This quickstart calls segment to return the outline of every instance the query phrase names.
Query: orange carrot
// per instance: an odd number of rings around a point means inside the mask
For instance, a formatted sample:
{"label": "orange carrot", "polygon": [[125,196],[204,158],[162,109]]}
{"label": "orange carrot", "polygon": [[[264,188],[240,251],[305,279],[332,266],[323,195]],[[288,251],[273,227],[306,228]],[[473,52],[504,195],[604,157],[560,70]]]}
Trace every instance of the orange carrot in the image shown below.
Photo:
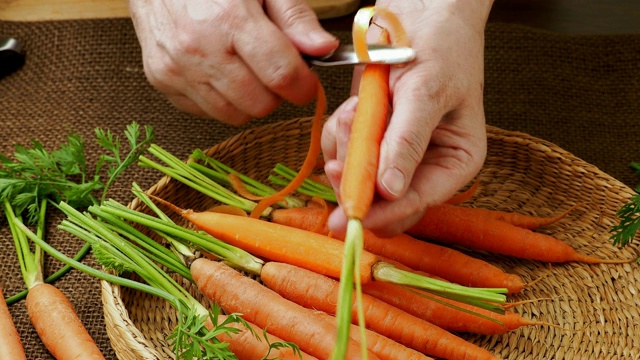
{"label": "orange carrot", "polygon": [[[418,318],[373,297],[364,294],[362,298],[367,327],[376,332],[392,339],[404,345],[429,355],[449,359],[497,359],[490,352],[426,321]],[[303,306],[334,314],[336,311],[339,283],[332,279],[301,268],[281,263],[269,262],[262,268],[261,279],[264,284],[284,297],[297,302]],[[356,324],[358,320],[355,301],[352,308],[352,321]]]}
{"label": "orange carrot", "polygon": [[317,83],[317,92],[316,107],[314,117],[312,121],[310,145],[308,152],[302,166],[292,181],[285,187],[276,193],[263,198],[256,206],[251,213],[250,216],[257,219],[263,212],[266,209],[274,203],[282,201],[283,197],[294,192],[314,170],[316,166],[316,162],[321,152],[321,135],[324,118],[324,114],[326,110],[327,102],[324,90],[319,80]]}
{"label": "orange carrot", "polygon": [[457,205],[462,203],[468,200],[474,195],[478,188],[480,183],[479,179],[477,179],[470,188],[463,192],[455,195],[448,200],[447,202],[448,204]]}
{"label": "orange carrot", "polygon": [[[284,262],[307,268],[319,273],[336,278],[340,278],[344,245],[342,241],[320,234],[253,218],[209,211],[201,212],[185,209],[181,209],[163,200],[155,198],[175,211],[180,214],[198,228],[231,245],[244,250],[256,256],[276,261]],[[373,280],[372,268],[380,261],[375,255],[364,252],[360,262],[362,284]]]}
{"label": "orange carrot", "polygon": [[9,310],[2,292],[2,288],[0,285],[0,359],[22,360],[22,359],[26,360],[26,357],[23,346]]}
{"label": "orange carrot", "polygon": [[56,287],[46,283],[35,283],[29,290],[26,300],[27,310],[32,323],[43,343],[56,359],[105,359],[80,320],[73,306],[66,296]]}
{"label": "orange carrot", "polygon": [[[269,345],[263,338],[263,329],[254,324],[247,322],[253,331],[253,333],[241,324],[234,322],[230,322],[224,326],[235,328],[241,330],[236,333],[222,333],[216,337],[219,340],[228,344],[228,348],[239,360],[263,360],[266,356],[268,352],[268,358],[287,360],[313,360],[317,358],[303,352],[302,357],[294,352],[290,347],[283,347],[269,351]],[[270,343],[283,342],[283,340],[271,334],[267,333],[268,339]],[[210,318],[207,318],[206,327],[211,330],[212,326]],[[226,315],[218,314],[219,322],[225,321]],[[254,333],[261,337],[257,338]]]}
{"label": "orange carrot", "polygon": [[[335,336],[337,329],[334,323],[315,321],[312,310],[304,308],[286,299],[252,279],[241,274],[227,265],[203,258],[195,259],[191,267],[191,273],[201,293],[219,304],[225,311],[233,313],[241,313],[244,319],[262,328],[266,328],[269,332],[280,338],[294,343],[309,354],[324,359],[329,359],[336,341]],[[348,359],[360,359],[361,355],[358,344],[351,339],[348,348]],[[375,355],[369,353],[369,359],[378,359]]]}
{"label": "orange carrot", "polygon": [[[420,295],[418,290],[410,290],[394,284],[378,282],[363,285],[363,292],[400,309],[412,315],[425,320],[445,330],[455,332],[463,332],[488,335],[505,333],[523,326],[542,325],[552,325],[547,323],[534,321],[524,318],[515,312],[505,312],[505,314],[499,314],[472,306],[429,294]],[[502,323],[502,325],[493,321],[456,309],[438,302],[442,301],[479,314],[489,317]]]}
{"label": "orange carrot", "polygon": [[[380,238],[370,231],[364,230],[364,249],[382,257],[397,261],[411,268],[466,286],[507,288],[509,293],[516,293],[522,290],[526,284],[518,275],[507,273],[492,264],[450,248],[416,239],[406,234],[402,234],[387,238]],[[272,222],[309,230],[316,225],[322,215],[322,210],[315,208],[304,208],[276,209],[270,214]],[[324,232],[329,231],[325,225]]]}
{"label": "orange carrot", "polygon": [[548,217],[541,217],[510,212],[479,208],[458,207],[459,211],[463,213],[468,212],[470,216],[475,216],[474,213],[491,218],[512,224],[518,227],[534,230],[541,227],[548,226],[559,221],[569,214],[578,205],[575,205],[567,210],[557,215]]}
{"label": "orange carrot", "polygon": [[573,261],[587,263],[625,263],[634,260],[607,260],[579,253],[569,245],[562,241],[551,236],[518,227],[505,222],[481,216],[472,216],[467,212],[461,212],[459,207],[446,204],[441,204],[428,209],[423,217],[413,226],[407,232],[415,237],[464,246],[468,248],[487,251],[519,258],[551,262],[566,262]]}
{"label": "orange carrot", "polygon": [[369,64],[365,68],[361,77],[358,98],[359,99],[352,124],[342,178],[340,184],[341,204],[348,219],[365,219],[374,197],[380,149],[380,145],[386,128],[389,109],[389,86],[388,86],[390,66],[379,64]]}
{"label": "orange carrot", "polygon": [[[392,340],[371,330],[367,329],[365,331],[367,349],[382,360],[432,360],[432,358]],[[327,313],[318,311],[314,314],[318,319],[320,321],[327,321],[331,323],[335,323],[336,319]],[[356,325],[351,325],[349,334],[351,339],[360,343],[359,330]]]}

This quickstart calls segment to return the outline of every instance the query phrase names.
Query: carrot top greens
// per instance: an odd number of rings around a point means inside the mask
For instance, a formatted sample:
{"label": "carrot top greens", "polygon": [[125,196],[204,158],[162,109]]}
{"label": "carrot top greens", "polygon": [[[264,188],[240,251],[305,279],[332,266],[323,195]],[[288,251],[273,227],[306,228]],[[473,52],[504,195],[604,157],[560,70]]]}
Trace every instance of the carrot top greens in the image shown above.
{"label": "carrot top greens", "polygon": [[[611,240],[613,240],[614,245],[625,246],[632,242],[635,236],[640,229],[640,185],[639,183],[635,189],[636,193],[631,199],[618,210],[617,215],[620,219],[619,223],[611,228]],[[640,175],[640,163],[638,162],[631,163],[631,167]]]}

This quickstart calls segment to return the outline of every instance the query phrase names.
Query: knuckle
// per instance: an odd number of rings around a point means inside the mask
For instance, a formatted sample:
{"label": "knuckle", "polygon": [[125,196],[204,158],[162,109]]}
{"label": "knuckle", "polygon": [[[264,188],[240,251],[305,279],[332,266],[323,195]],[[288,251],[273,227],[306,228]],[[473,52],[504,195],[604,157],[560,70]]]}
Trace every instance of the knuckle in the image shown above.
{"label": "knuckle", "polygon": [[303,24],[313,19],[312,13],[308,7],[306,2],[300,2],[288,8],[284,11],[282,18],[285,23],[292,25]]}
{"label": "knuckle", "polygon": [[296,78],[296,68],[293,62],[286,60],[283,62],[278,64],[270,71],[266,80],[266,86],[276,92],[280,92],[291,86]]}
{"label": "knuckle", "polygon": [[[424,150],[421,144],[425,142],[424,136],[423,132],[413,131],[404,134],[397,139],[395,144],[393,145],[396,149],[401,150],[407,160],[400,166],[410,167],[421,162],[424,156],[425,148]],[[402,171],[406,171],[404,168]]]}

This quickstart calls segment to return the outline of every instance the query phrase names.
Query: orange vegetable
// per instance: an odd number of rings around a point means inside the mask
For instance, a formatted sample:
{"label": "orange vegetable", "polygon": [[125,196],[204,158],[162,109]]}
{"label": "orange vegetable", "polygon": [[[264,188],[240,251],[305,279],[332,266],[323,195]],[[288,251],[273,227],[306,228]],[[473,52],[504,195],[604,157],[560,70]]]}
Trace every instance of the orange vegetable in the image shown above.
{"label": "orange vegetable", "polygon": [[[303,352],[301,357],[297,354],[289,347],[282,347],[277,349],[273,349],[269,353],[269,344],[262,338],[263,334],[263,330],[254,324],[247,322],[255,334],[260,335],[259,339],[250,331],[240,323],[230,322],[224,326],[236,328],[241,332],[233,333],[222,333],[217,337],[219,341],[227,342],[229,350],[235,354],[238,359],[249,360],[263,360],[268,352],[268,358],[272,359],[291,360],[313,360],[317,358]],[[267,333],[268,339],[270,343],[282,342],[283,340],[271,334]],[[213,325],[208,317],[205,326],[211,330]],[[226,315],[218,314],[219,322],[225,321]]]}
{"label": "orange vegetable", "polygon": [[[322,274],[336,278],[340,277],[343,256],[344,242],[324,235],[290,227],[258,219],[211,211],[197,212],[190,210],[181,209],[163,200],[157,199],[174,211],[180,214],[198,228],[231,245],[244,250],[256,256],[275,261],[284,262],[303,267]],[[361,283],[373,281],[373,268],[379,261],[377,256],[364,252],[359,265],[361,269]]]}
{"label": "orange vegetable", "polygon": [[559,221],[569,214],[576,206],[572,206],[571,208],[557,215],[548,217],[541,217],[523,214],[480,208],[472,208],[460,207],[458,211],[463,212],[468,212],[470,216],[475,216],[474,213],[478,214],[479,216],[483,216],[512,224],[518,227],[533,230],[541,227],[548,226]]}
{"label": "orange vegetable", "polygon": [[351,129],[340,187],[340,202],[348,219],[364,219],[372,203],[375,192],[380,149],[380,145],[387,125],[389,110],[389,78],[390,66],[381,64],[367,64],[361,77],[358,95],[358,101]]}
{"label": "orange vegetable", "polygon": [[[266,328],[272,334],[284,340],[295,343],[300,349],[313,356],[323,359],[328,359],[331,355],[336,341],[335,337],[337,330],[336,325],[329,322],[323,322],[315,321],[314,311],[302,307],[286,299],[252,279],[248,278],[225,264],[203,258],[195,259],[191,267],[191,272],[200,292],[217,303],[226,311],[232,313],[241,313],[244,319],[262,328]],[[347,350],[349,359],[361,359],[359,345],[351,339]],[[368,359],[378,359],[375,355],[369,354]]]}
{"label": "orange vegetable", "polygon": [[446,204],[441,204],[428,209],[423,217],[413,226],[407,232],[415,237],[464,246],[468,248],[487,251],[519,258],[551,262],[566,262],[573,261],[587,263],[624,263],[634,260],[607,260],[579,253],[569,245],[560,240],[544,234],[521,228],[505,222],[479,215],[473,216],[469,211],[461,211],[462,208]]}
{"label": "orange vegetable", "polygon": [[[400,309],[412,315],[425,320],[447,331],[492,335],[505,333],[523,326],[542,325],[552,325],[547,323],[534,321],[524,318],[515,312],[505,312],[505,314],[499,314],[469,305],[457,302],[430,294],[425,295],[429,297],[421,296],[419,290],[410,290],[394,284],[375,282],[363,285],[363,292]],[[502,325],[479,316],[455,309],[438,302],[442,301],[479,314],[489,317],[502,323]],[[430,299],[435,297],[438,301]]]}
{"label": "orange vegetable", "polygon": [[[507,273],[492,264],[465,254],[459,251],[446,247],[416,239],[406,234],[402,234],[387,238],[380,238],[370,231],[364,230],[364,249],[382,257],[397,261],[411,268],[466,286],[507,288],[509,293],[515,293],[520,291],[524,288],[525,284],[519,276]],[[309,230],[315,226],[323,215],[322,209],[305,207],[306,208],[276,209],[270,215],[273,222],[285,225]],[[328,232],[326,224],[323,231]]]}
{"label": "orange vegetable", "polygon": [[[382,360],[432,360],[432,358],[396,342],[371,330],[367,329],[365,332],[366,336],[366,345],[368,350],[377,356]],[[324,312],[317,311],[315,314],[319,321],[327,321],[333,323],[337,320],[332,316]],[[359,330],[356,325],[351,325],[349,334],[351,339],[360,343]]]}
{"label": "orange vegetable", "polygon": [[[418,318],[373,297],[364,294],[362,298],[367,327],[406,346],[430,355],[447,359],[497,359],[490,352],[426,321]],[[261,274],[261,279],[265,285],[287,298],[297,302],[303,306],[333,314],[336,310],[339,282],[308,270],[286,264],[271,262],[264,265]],[[358,320],[355,302],[352,309],[352,320],[355,324]]]}
{"label": "orange vegetable", "polygon": [[29,290],[26,300],[26,306],[31,321],[43,343],[55,358],[59,360],[70,359],[105,359],[80,320],[73,306],[66,296],[58,289],[50,284],[42,283],[35,283]]}
{"label": "orange vegetable", "polygon": [[22,360],[22,359],[26,360],[24,349],[18,333],[16,329],[11,315],[2,293],[2,288],[0,285],[0,359]]}

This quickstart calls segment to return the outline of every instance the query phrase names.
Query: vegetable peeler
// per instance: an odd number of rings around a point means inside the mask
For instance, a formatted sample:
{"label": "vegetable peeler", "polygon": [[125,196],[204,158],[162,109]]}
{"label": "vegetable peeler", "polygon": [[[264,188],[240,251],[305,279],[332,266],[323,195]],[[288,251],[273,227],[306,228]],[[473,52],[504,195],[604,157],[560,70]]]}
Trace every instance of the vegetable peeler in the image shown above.
{"label": "vegetable peeler", "polygon": [[[368,52],[371,60],[366,62],[367,63],[391,64],[389,65],[407,63],[415,59],[416,55],[415,50],[409,47],[400,47],[389,45],[368,45]],[[308,63],[312,66],[330,66],[351,65],[366,64],[358,58],[355,52],[353,45],[341,45],[334,51],[327,55],[317,57],[307,56],[303,56]]]}
{"label": "vegetable peeler", "polygon": [[22,44],[19,40],[12,38],[0,38],[0,79],[19,69],[25,63],[25,52]]}

